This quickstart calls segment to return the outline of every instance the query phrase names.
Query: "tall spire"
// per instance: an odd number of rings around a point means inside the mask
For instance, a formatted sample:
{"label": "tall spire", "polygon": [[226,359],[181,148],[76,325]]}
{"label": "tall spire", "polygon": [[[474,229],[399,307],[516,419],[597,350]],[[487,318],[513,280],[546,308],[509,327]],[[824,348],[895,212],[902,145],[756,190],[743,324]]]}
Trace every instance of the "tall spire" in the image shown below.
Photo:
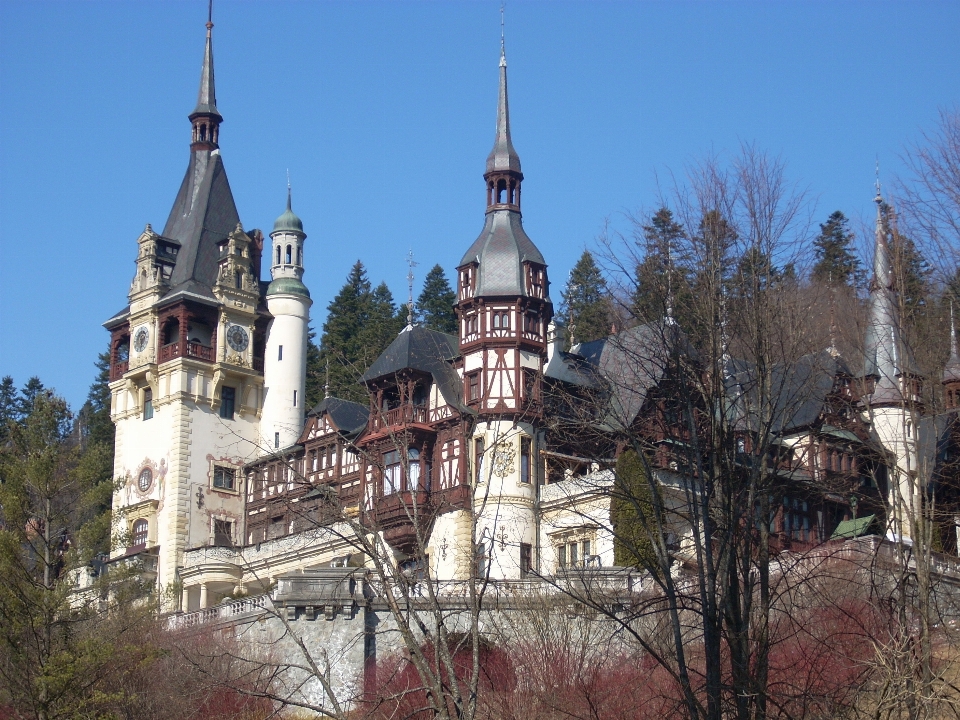
{"label": "tall spire", "polygon": [[208,8],[208,20],[206,24],[206,40],[197,105],[189,117],[193,127],[192,149],[216,149],[218,145],[219,125],[223,119],[216,108],[216,100],[212,43],[212,0],[210,0]]}
{"label": "tall spire", "polygon": [[487,159],[485,177],[494,173],[505,172],[514,173],[522,179],[520,159],[512,144],[510,132],[509,109],[507,86],[507,66],[503,30],[503,8],[501,8],[501,52],[499,64],[500,77],[499,82],[499,92],[495,144]]}
{"label": "tall spire", "polygon": [[878,178],[875,201],[877,205],[873,274],[870,286],[870,316],[866,335],[864,375],[876,378],[876,384],[871,399],[871,404],[886,403],[901,404],[905,399],[903,390],[906,386],[906,377],[920,377],[908,349],[902,341],[897,308],[897,287],[893,270],[889,239],[890,230],[887,222],[888,208],[881,194]]}
{"label": "tall spire", "polygon": [[958,344],[954,313],[954,308],[952,300],[950,306],[950,354],[944,369],[942,376],[942,383],[951,383],[960,382],[960,351],[958,351]]}

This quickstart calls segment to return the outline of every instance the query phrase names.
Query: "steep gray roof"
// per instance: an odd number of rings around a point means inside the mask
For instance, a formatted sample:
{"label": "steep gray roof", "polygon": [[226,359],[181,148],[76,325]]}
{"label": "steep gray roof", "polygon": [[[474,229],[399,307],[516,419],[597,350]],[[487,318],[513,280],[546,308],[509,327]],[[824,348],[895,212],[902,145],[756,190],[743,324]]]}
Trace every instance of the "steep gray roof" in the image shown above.
{"label": "steep gray roof", "polygon": [[213,115],[222,120],[216,106],[214,70],[211,32],[213,24],[208,21],[204,56],[201,73],[201,81],[198,96],[197,106],[191,114],[191,118],[197,115]]}
{"label": "steep gray roof", "polygon": [[496,296],[526,296],[527,292],[522,263],[527,261],[546,266],[543,256],[522,228],[521,213],[512,209],[499,208],[487,212],[483,229],[479,236],[467,251],[458,266],[478,262],[475,296],[491,297]]}
{"label": "steep gray roof", "polygon": [[171,278],[172,292],[192,280],[209,287],[217,280],[219,251],[218,244],[239,225],[239,217],[219,151],[215,150],[193,150],[191,154],[187,170],[162,234],[180,242],[181,246]]}
{"label": "steep gray roof", "polygon": [[517,173],[521,172],[520,159],[512,144],[510,132],[509,111],[507,87],[507,66],[504,53],[502,50],[500,62],[500,72],[499,93],[495,142],[486,162],[486,173],[509,170]]}
{"label": "steep gray roof", "polygon": [[418,326],[407,326],[384,351],[362,377],[361,382],[367,383],[377,379],[394,375],[404,369],[411,369],[431,374],[446,402],[455,407],[462,408],[462,383],[457,372],[449,362],[459,356],[458,340],[455,336]]}
{"label": "steep gray roof", "polygon": [[958,352],[958,344],[955,324],[952,305],[951,307],[950,318],[951,323],[950,334],[950,355],[947,361],[942,374],[942,382],[945,383],[956,381],[960,381],[960,352]]}
{"label": "steep gray roof", "polygon": [[595,387],[602,381],[610,388],[610,396],[602,424],[615,429],[627,428],[634,422],[650,390],[660,382],[675,352],[689,352],[685,341],[676,326],[661,322],[637,326],[595,341],[575,345],[569,353],[554,355],[545,372],[547,377],[586,387]]}
{"label": "steep gray roof", "polygon": [[317,416],[328,415],[340,430],[351,435],[357,433],[366,426],[369,415],[369,408],[354,402],[333,397],[328,397],[323,400],[309,412],[308,416]]}
{"label": "steep gray roof", "polygon": [[877,377],[875,388],[869,399],[872,404],[902,402],[903,398],[898,377],[904,374],[919,375],[919,371],[911,352],[901,338],[896,298],[897,288],[892,266],[887,227],[883,214],[883,199],[878,195],[876,201],[878,206],[875,236],[874,273],[870,289],[870,308],[869,323],[866,333],[863,375]]}

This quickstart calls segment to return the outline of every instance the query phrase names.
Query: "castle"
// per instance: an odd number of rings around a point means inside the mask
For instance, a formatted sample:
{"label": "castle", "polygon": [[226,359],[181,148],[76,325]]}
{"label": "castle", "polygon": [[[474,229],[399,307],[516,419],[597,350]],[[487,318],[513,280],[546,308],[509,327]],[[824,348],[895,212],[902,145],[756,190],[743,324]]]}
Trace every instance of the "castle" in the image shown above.
{"label": "castle", "polygon": [[[307,235],[289,197],[267,240],[259,230],[243,230],[220,152],[211,27],[208,22],[198,101],[189,118],[192,128],[188,168],[164,228],[141,232],[128,305],[104,323],[110,334],[110,385],[116,434],[115,475],[124,481],[112,501],[122,543],[110,560],[139,559],[159,591],[177,590],[175,609],[186,612],[210,607],[229,595],[264,592],[290,571],[367,563],[339,518],[352,519],[380,537],[404,573],[449,581],[476,575],[506,581],[556,574],[566,567],[615,565],[609,489],[616,444],[587,451],[549,430],[556,409],[548,395],[608,388],[608,413],[598,425],[616,431],[632,427],[649,439],[651,461],[664,487],[681,487],[684,469],[674,448],[684,438],[671,414],[671,370],[664,361],[673,332],[669,318],[567,349],[555,324],[545,257],[524,230],[521,213],[523,171],[511,138],[505,53],[500,54],[496,137],[484,171],[486,202],[483,229],[457,266],[457,337],[409,324],[360,379],[370,393],[367,406],[329,396],[313,409],[304,405],[311,295],[302,281]],[[782,415],[775,430],[785,452],[787,490],[771,527],[779,548],[808,548],[836,536],[904,531],[897,514],[921,459],[944,463],[960,403],[960,363],[955,335],[942,381],[950,413],[927,417],[918,398],[921,379],[900,339],[886,223],[878,214],[866,365],[854,368],[831,348],[800,363],[786,380],[804,386],[803,401]],[[668,543],[680,553],[692,529],[677,521]],[[956,529],[945,528],[943,548],[957,551]],[[847,492],[810,492],[817,483]],[[263,259],[268,259],[270,282],[261,281]],[[637,368],[638,355],[652,360]]]}

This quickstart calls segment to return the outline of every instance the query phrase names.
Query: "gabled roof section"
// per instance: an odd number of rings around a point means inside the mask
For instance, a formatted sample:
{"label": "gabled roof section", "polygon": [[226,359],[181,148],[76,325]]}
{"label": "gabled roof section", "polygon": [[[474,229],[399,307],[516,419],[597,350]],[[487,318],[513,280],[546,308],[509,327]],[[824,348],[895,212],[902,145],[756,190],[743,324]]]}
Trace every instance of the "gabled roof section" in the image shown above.
{"label": "gabled roof section", "polygon": [[354,402],[333,397],[326,397],[308,413],[308,417],[314,416],[318,417],[326,415],[337,428],[348,435],[356,434],[366,426],[369,415],[369,408]]}
{"label": "gabled roof section", "polygon": [[165,226],[162,235],[177,240],[181,246],[171,278],[171,294],[178,290],[178,286],[193,281],[210,288],[217,280],[219,250],[217,245],[241,224],[219,150],[195,150],[191,153],[188,168]]}
{"label": "gabled roof section", "polygon": [[360,382],[367,383],[382,378],[392,376],[404,370],[414,370],[430,374],[448,405],[463,409],[462,396],[462,383],[458,374],[450,362],[459,356],[458,340],[455,336],[418,326],[409,326],[404,329],[378,358],[362,377]]}

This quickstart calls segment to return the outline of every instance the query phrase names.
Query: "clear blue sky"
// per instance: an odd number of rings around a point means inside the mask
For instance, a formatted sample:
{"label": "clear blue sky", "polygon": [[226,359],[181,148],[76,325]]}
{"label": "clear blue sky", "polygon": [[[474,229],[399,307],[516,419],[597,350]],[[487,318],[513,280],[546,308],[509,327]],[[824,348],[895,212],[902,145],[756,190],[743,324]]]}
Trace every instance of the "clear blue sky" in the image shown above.
{"label": "clear blue sky", "polygon": [[[791,176],[817,196],[819,219],[839,208],[853,218],[870,215],[876,156],[884,173],[896,173],[902,148],[935,122],[939,108],[960,103],[960,2],[528,2],[509,0],[506,24],[514,143],[524,164],[524,226],[549,261],[555,300],[571,266],[604,226],[656,201],[655,174],[749,141],[786,159]],[[362,258],[373,281],[386,280],[399,300],[406,296],[406,252],[414,249],[420,278],[437,261],[450,273],[483,224],[483,162],[494,140],[500,2],[236,2],[216,0],[214,38],[218,106],[224,117],[221,150],[244,226],[269,229],[283,208],[287,168],[293,181],[294,204],[308,234],[306,257],[316,328],[353,262]],[[34,373],[78,407],[94,374],[93,361],[109,340],[100,323],[125,305],[139,233],[147,222],[162,228],[188,163],[189,113],[196,102],[207,2],[0,2],[0,375],[11,374],[19,386]]]}

